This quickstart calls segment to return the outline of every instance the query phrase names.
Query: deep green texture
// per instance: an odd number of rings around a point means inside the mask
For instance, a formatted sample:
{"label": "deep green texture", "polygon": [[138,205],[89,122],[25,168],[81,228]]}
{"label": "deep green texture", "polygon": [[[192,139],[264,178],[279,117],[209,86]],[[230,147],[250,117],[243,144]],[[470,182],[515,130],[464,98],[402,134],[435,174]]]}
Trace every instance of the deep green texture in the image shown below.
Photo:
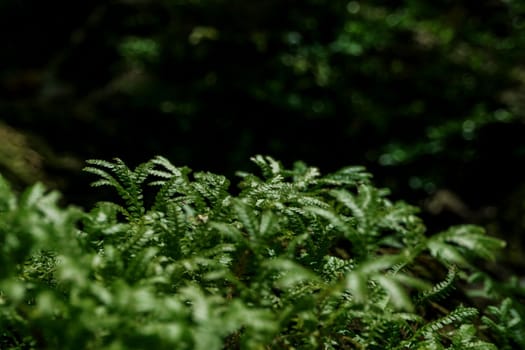
{"label": "deep green texture", "polygon": [[428,237],[414,207],[387,199],[388,191],[375,188],[362,167],[348,167],[322,177],[317,169],[298,161],[290,171],[270,157],[253,157],[263,176],[240,172],[239,194],[232,194],[226,177],[206,172],[193,173],[186,167],[176,167],[161,156],[130,170],[120,159],[89,161],[85,170],[97,176],[94,186],[108,186],[118,191],[120,202],[101,202],[89,212],[56,206],[57,193],[46,193],[41,185],[34,185],[18,197],[0,177],[0,348],[7,349],[308,349],[525,349],[523,308],[518,299],[524,292],[517,282],[496,281],[480,268],[485,260],[492,260],[505,243],[487,235],[477,226],[457,226]]}

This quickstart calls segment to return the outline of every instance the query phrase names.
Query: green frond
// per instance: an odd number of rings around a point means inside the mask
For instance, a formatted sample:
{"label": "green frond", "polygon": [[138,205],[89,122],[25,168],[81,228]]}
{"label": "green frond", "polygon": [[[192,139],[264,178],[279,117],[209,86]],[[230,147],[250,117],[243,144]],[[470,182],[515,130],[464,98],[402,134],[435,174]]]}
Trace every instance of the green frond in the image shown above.
{"label": "green frond", "polygon": [[[115,188],[117,192],[126,203],[126,211],[130,217],[137,219],[141,217],[145,211],[143,200],[142,188],[142,184],[149,175],[151,168],[155,165],[151,162],[143,163],[136,167],[134,171],[130,170],[121,159],[115,158],[113,163],[97,160],[88,160],[87,163],[94,166],[83,168],[84,171],[100,176],[102,179],[94,182],[91,186],[101,186],[106,185]],[[107,171],[97,167],[105,168],[109,170]],[[113,177],[108,171],[113,172]]]}
{"label": "green frond", "polygon": [[260,217],[259,230],[259,234],[263,237],[268,237],[272,236],[278,232],[279,228],[279,221],[276,215],[270,210],[267,210],[262,213]]}
{"label": "green frond", "polygon": [[330,193],[333,196],[340,202],[344,205],[351,210],[352,214],[358,221],[362,225],[366,225],[366,219],[365,212],[361,206],[365,203],[358,203],[357,199],[352,194],[345,190],[331,190]]}
{"label": "green frond", "polygon": [[321,273],[323,277],[331,281],[339,279],[347,273],[355,268],[352,260],[345,260],[332,256],[324,256],[324,262]]}
{"label": "green frond", "polygon": [[238,185],[238,186],[243,192],[248,191],[251,189],[255,189],[256,188],[263,183],[265,182],[262,180],[257,176],[253,174],[245,172],[238,171],[234,174],[242,179]]}
{"label": "green frond", "polygon": [[105,179],[101,179],[93,182],[91,184],[92,187],[97,187],[106,186],[115,187],[114,183],[110,181]]}
{"label": "green frond", "polygon": [[[114,177],[106,170],[90,166],[88,166],[83,168],[83,171],[96,175],[109,182],[111,186],[118,187],[120,187],[120,185],[116,178]],[[108,170],[112,171],[114,170],[114,166],[108,167],[109,162],[103,162],[105,168],[108,168]],[[95,160],[90,160],[86,161],[89,164],[98,165],[99,163]]]}
{"label": "green frond", "polygon": [[143,163],[136,167],[134,171],[128,168],[122,160],[115,158],[115,166],[113,170],[122,186],[123,191],[119,193],[124,200],[125,200],[128,207],[128,211],[136,218],[140,217],[144,212],[143,197],[141,185],[148,175],[148,169],[153,165],[150,163]]}
{"label": "green frond", "polygon": [[[169,160],[164,157],[160,156],[156,156],[150,161],[151,163],[162,167],[166,173],[170,174],[170,178],[172,176],[181,176],[189,170],[188,168],[184,167],[181,169],[173,165]],[[154,170],[149,170],[152,171]]]}
{"label": "green frond", "polygon": [[270,179],[280,174],[283,169],[281,163],[272,158],[268,156],[257,155],[249,159],[253,162],[259,167],[263,175],[266,179]]}
{"label": "green frond", "polygon": [[481,340],[477,340],[477,331],[474,325],[470,324],[462,324],[454,333],[452,339],[452,344],[450,348],[453,350],[495,350],[499,349],[493,344]]}
{"label": "green frond", "polygon": [[469,350],[498,350],[498,347],[491,343],[488,343],[484,341],[473,341],[471,342],[463,342],[458,344],[453,347],[454,350],[464,350],[462,349]]}
{"label": "green frond", "polygon": [[393,304],[395,308],[405,310],[410,312],[414,311],[414,306],[405,287],[404,287],[394,278],[390,276],[386,275],[379,275],[374,278],[379,284],[387,294],[389,298],[389,302]]}
{"label": "green frond", "polygon": [[320,173],[319,169],[315,167],[311,167],[307,166],[304,162],[295,162],[293,170],[289,172],[293,179],[293,182],[297,185],[299,189],[304,190],[313,185],[317,184],[321,174]]}
{"label": "green frond", "polygon": [[189,223],[186,216],[181,207],[173,203],[168,203],[165,207],[165,212],[158,213],[158,218],[151,226],[156,237],[155,245],[160,247],[162,255],[163,254],[170,257],[170,259],[178,259],[189,252],[184,250],[184,238],[188,236],[188,231],[190,230]]}
{"label": "green frond", "polygon": [[158,248],[154,247],[146,247],[137,253],[132,253],[131,259],[128,263],[125,272],[124,278],[130,283],[134,283],[143,279],[150,267],[154,262],[153,260],[158,252]]}
{"label": "green frond", "polygon": [[231,238],[235,241],[238,242],[243,241],[244,237],[241,231],[231,224],[227,224],[222,222],[211,222],[210,225],[212,228],[216,229],[219,233],[225,237]]}
{"label": "green frond", "polygon": [[427,337],[430,337],[435,333],[439,331],[445,327],[452,324],[459,324],[468,322],[477,316],[478,316],[479,312],[476,308],[460,306],[448,314],[438,319],[431,322],[420,329],[419,333],[423,334]]}
{"label": "green frond", "polygon": [[85,163],[89,164],[102,168],[106,168],[112,171],[115,165],[115,164],[105,160],[95,159],[90,159],[85,161],[87,162]]}
{"label": "green frond", "polygon": [[[139,165],[135,168],[131,175],[134,180],[134,184],[135,184],[139,185],[143,183],[150,174],[153,167],[154,166],[152,162],[147,162]],[[123,167],[124,165],[124,169],[128,169],[127,168],[123,162],[119,160],[119,162]]]}
{"label": "green frond", "polygon": [[368,287],[368,278],[365,274],[360,271],[354,271],[356,272],[351,272],[347,274],[346,279],[346,288],[350,291],[352,295],[358,303],[363,303],[367,301],[369,296]]}
{"label": "green frond", "polygon": [[436,258],[448,266],[455,265],[465,268],[466,267],[473,267],[470,263],[460,251],[454,246],[445,242],[438,236],[432,236],[427,242],[427,246],[432,256]]}
{"label": "green frond", "polygon": [[129,230],[127,239],[118,246],[118,248],[121,252],[125,253],[128,259],[132,259],[150,243],[150,241],[156,238],[154,235],[155,231],[152,228],[142,224],[132,224]]}
{"label": "green frond", "polygon": [[482,316],[481,321],[485,325],[493,332],[494,332],[502,345],[502,349],[513,349],[517,345],[521,348],[525,348],[525,322],[523,318],[523,313],[519,313],[519,308],[511,298],[506,298],[497,306],[492,305],[487,308],[487,315]]}
{"label": "green frond", "polygon": [[[432,286],[432,284],[424,279],[417,277],[412,276],[398,271],[393,268],[389,276],[405,286],[419,291],[429,290]],[[417,302],[416,298],[413,302]]]}
{"label": "green frond", "polygon": [[263,183],[244,189],[241,195],[248,203],[258,203],[259,208],[277,201],[282,202],[291,202],[296,200],[295,188],[293,184],[284,182],[277,182],[275,183]]}
{"label": "green frond", "polygon": [[307,212],[301,208],[293,207],[286,207],[281,210],[282,214],[286,217],[287,221],[287,226],[291,231],[297,233],[295,234],[300,234],[308,231]]}
{"label": "green frond", "polygon": [[316,207],[309,207],[305,208],[308,212],[316,217],[319,217],[325,219],[332,225],[341,232],[353,239],[358,240],[357,234],[354,230],[342,217],[332,210]]}
{"label": "green frond", "polygon": [[171,164],[166,158],[157,155],[150,163],[161,168],[161,170],[154,168],[149,168],[149,174],[158,180],[148,182],[150,186],[161,186],[156,195],[152,210],[163,210],[167,203],[171,202],[176,195],[184,197],[192,194],[191,185],[188,175],[191,173],[191,169],[184,167],[177,167]]}
{"label": "green frond", "polygon": [[404,261],[404,257],[401,255],[382,255],[369,260],[361,264],[358,268],[361,271],[366,274],[370,274],[377,273],[383,271],[390,270],[397,264],[402,261]]}
{"label": "green frond", "polygon": [[254,238],[259,235],[259,226],[256,217],[258,214],[251,208],[245,203],[241,200],[233,200],[233,208],[235,212],[238,219],[246,230],[249,235]]}
{"label": "green frond", "polygon": [[366,172],[365,168],[361,166],[349,166],[341,169],[334,173],[325,176],[319,180],[319,183],[325,185],[339,186],[343,188],[355,188],[359,184],[364,183],[368,183],[372,177],[372,175]]}
{"label": "green frond", "polygon": [[330,205],[322,200],[318,198],[305,195],[306,196],[301,196],[297,198],[296,202],[301,206],[299,207],[316,207],[320,208],[329,209]]}
{"label": "green frond", "polygon": [[152,209],[154,211],[159,211],[164,210],[167,205],[171,202],[175,194],[178,193],[185,192],[181,188],[184,181],[183,180],[175,176],[165,181],[164,180],[151,182],[149,185],[156,186],[161,186],[156,195]]}
{"label": "green frond", "polygon": [[170,203],[167,206],[165,218],[165,229],[171,233],[174,237],[175,240],[178,237],[183,237],[186,233],[189,227],[187,221],[186,216],[180,206]]}
{"label": "green frond", "polygon": [[268,260],[263,263],[265,267],[279,272],[275,284],[277,287],[284,290],[289,289],[306,282],[310,283],[319,281],[316,274],[293,261],[288,259],[277,258],[275,259]]}
{"label": "green frond", "polygon": [[392,302],[397,308],[404,309],[411,311],[413,307],[412,303],[405,289],[395,277],[396,276],[385,273],[390,270],[404,258],[399,255],[384,255],[364,262],[348,273],[346,277],[346,287],[356,299],[360,303],[367,301],[372,289],[369,287],[378,283],[389,298],[388,302]]}
{"label": "green frond", "polygon": [[[149,174],[155,177],[163,179],[169,179],[175,176],[182,176],[179,174],[174,174],[170,172],[163,171],[155,169],[149,169]],[[153,181],[148,184],[152,186],[157,186],[161,185],[166,181],[164,180],[156,180],[158,181]]]}
{"label": "green frond", "polygon": [[505,247],[505,242],[496,238],[487,236],[484,229],[478,226],[470,225],[464,225],[460,226],[455,226],[450,228],[437,236],[444,241],[452,243],[465,248],[473,255],[489,260],[495,260],[495,254],[500,250]]}
{"label": "green frond", "polygon": [[454,283],[455,283],[457,275],[458,270],[456,266],[451,265],[448,271],[446,278],[431,288],[422,292],[418,295],[416,300],[420,303],[427,300],[437,300],[446,298],[449,294],[455,287]]}
{"label": "green frond", "polygon": [[416,207],[412,206],[402,202],[397,202],[387,207],[386,210],[385,215],[380,217],[380,220],[378,224],[382,229],[387,229],[394,230],[405,238],[404,241],[406,242],[410,240],[410,244],[417,244],[416,242],[423,238],[424,226],[421,220],[416,215],[420,210]]}
{"label": "green frond", "polygon": [[428,240],[427,245],[432,255],[443,261],[445,264],[456,264],[463,267],[472,267],[471,257],[479,257],[488,260],[494,260],[496,253],[505,246],[505,242],[496,238],[487,236],[482,228],[471,225],[464,225],[460,226],[455,226],[443,232],[437,234],[433,236]]}
{"label": "green frond", "polygon": [[98,245],[102,242],[120,242],[129,229],[129,224],[120,222],[117,218],[118,213],[123,214],[126,218],[129,215],[125,209],[121,206],[111,202],[99,202],[89,213],[89,215],[85,215],[82,220],[83,230],[86,234],[86,244],[94,249],[99,249]]}
{"label": "green frond", "polygon": [[226,197],[229,196],[228,190],[230,183],[225,176],[217,175],[207,172],[199,172],[194,175],[196,181],[193,184],[193,188],[207,203],[209,207],[214,208]]}

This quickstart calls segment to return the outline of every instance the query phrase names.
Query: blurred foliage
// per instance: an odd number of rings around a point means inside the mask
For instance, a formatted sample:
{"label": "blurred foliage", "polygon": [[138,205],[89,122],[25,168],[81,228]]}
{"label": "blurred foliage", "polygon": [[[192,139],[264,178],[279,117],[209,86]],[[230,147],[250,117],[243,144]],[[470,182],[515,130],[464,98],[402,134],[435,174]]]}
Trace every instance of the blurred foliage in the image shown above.
{"label": "blurred foliage", "polygon": [[32,185],[18,196],[0,176],[0,348],[5,349],[186,349],[206,350],[233,349],[450,349],[514,349],[525,346],[524,331],[523,285],[490,277],[484,263],[496,258],[505,242],[487,235],[482,228],[471,225],[455,226],[436,234],[428,233],[414,206],[388,199],[388,190],[375,188],[363,167],[347,167],[326,175],[300,161],[290,170],[271,157],[253,157],[261,175],[240,172],[239,194],[231,194],[229,180],[224,176],[174,166],[165,158],[158,156],[131,169],[121,160],[90,160],[85,170],[96,176],[93,187],[108,186],[119,194],[117,202],[100,202],[88,212],[57,205],[58,192],[47,192],[41,184]]}
{"label": "blurred foliage", "polygon": [[[348,163],[369,165],[380,182],[407,200],[419,201],[445,186],[465,202],[471,216],[449,211],[450,221],[483,223],[492,231],[516,237],[525,229],[524,223],[507,219],[525,215],[524,198],[515,196],[515,189],[524,186],[525,171],[519,166],[525,155],[523,143],[525,110],[525,4],[517,0],[444,1],[250,0],[96,0],[79,4],[63,1],[44,4],[37,0],[5,1],[0,5],[0,22],[3,48],[0,52],[0,118],[11,126],[42,136],[56,154],[82,159],[118,156],[134,161],[162,153],[175,162],[232,174],[235,169],[250,167],[244,160],[254,153],[272,154],[286,161],[301,159],[332,169]],[[72,181],[66,193],[72,200],[87,202],[80,179]],[[517,238],[516,249],[525,245]]]}

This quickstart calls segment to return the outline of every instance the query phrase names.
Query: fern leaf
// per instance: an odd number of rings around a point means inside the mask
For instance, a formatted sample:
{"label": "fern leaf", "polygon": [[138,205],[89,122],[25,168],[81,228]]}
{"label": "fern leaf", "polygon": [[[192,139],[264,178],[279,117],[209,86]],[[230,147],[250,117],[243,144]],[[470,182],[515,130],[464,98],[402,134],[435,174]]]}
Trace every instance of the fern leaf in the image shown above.
{"label": "fern leaf", "polygon": [[135,257],[142,249],[146,248],[154,233],[154,231],[152,228],[145,226],[141,224],[135,224],[130,227],[130,235],[127,240],[120,244],[118,248],[122,252],[127,254],[128,259]]}
{"label": "fern leaf", "polygon": [[456,279],[457,275],[457,269],[455,265],[451,265],[447,274],[446,278],[442,281],[438,283],[430,289],[425,291],[421,293],[417,296],[417,302],[421,302],[427,300],[443,299],[447,297],[450,292],[455,288],[454,283]]}
{"label": "fern leaf", "polygon": [[336,228],[342,232],[351,236],[355,238],[356,234],[354,233],[354,229],[343,220],[338,214],[331,210],[317,207],[307,207],[306,210],[315,216],[320,217],[325,219]]}
{"label": "fern leaf", "polygon": [[265,157],[261,155],[257,155],[249,159],[256,164],[260,168],[263,175],[266,179],[270,179],[276,176],[282,172],[282,165],[277,161],[271,157],[267,156]]}
{"label": "fern leaf", "polygon": [[455,331],[452,340],[452,350],[491,350],[497,350],[497,347],[493,344],[480,340],[476,340],[476,329],[474,325],[470,324],[462,324],[460,328]]}
{"label": "fern leaf", "polygon": [[141,164],[137,166],[133,172],[133,177],[135,185],[136,184],[142,184],[150,174],[151,168],[153,167],[153,163],[149,162],[147,162]]}
{"label": "fern leaf", "polygon": [[331,185],[345,187],[356,187],[360,183],[368,183],[372,175],[366,172],[364,167],[360,166],[351,166],[343,168],[336,172],[325,176],[319,180],[319,183],[327,185]]}
{"label": "fern leaf", "polygon": [[268,210],[266,210],[261,214],[259,226],[259,232],[261,236],[265,237],[270,236],[277,232],[278,228],[278,220],[275,214]]}
{"label": "fern leaf", "polygon": [[461,226],[455,226],[440,234],[443,240],[456,244],[469,250],[471,254],[490,260],[494,260],[496,252],[505,246],[505,242],[496,238],[487,236],[484,229],[480,227],[471,225],[463,225]]}
{"label": "fern leaf", "polygon": [[182,174],[181,170],[172,164],[167,158],[161,156],[157,156],[150,162],[156,165],[158,165],[164,168],[167,172],[171,174],[171,176],[182,176]]}
{"label": "fern leaf", "polygon": [[377,257],[373,258],[359,266],[359,270],[363,271],[363,273],[368,274],[376,273],[390,269],[400,262],[404,261],[404,257],[400,255],[384,255]]}
{"label": "fern leaf", "polygon": [[318,207],[327,209],[330,208],[330,205],[321,199],[312,196],[304,195],[302,196],[298,196],[296,199],[297,203],[301,205],[303,207]]}
{"label": "fern leaf", "polygon": [[380,284],[389,297],[389,301],[398,309],[402,309],[411,312],[414,310],[414,306],[405,288],[398,283],[395,279],[390,276],[378,275],[373,279]]}
{"label": "fern leaf", "polygon": [[350,209],[352,213],[358,220],[361,224],[365,224],[365,215],[363,210],[357,202],[354,196],[345,190],[333,190],[329,193],[336,198],[339,202],[343,203],[346,207]]}
{"label": "fern leaf", "polygon": [[85,161],[87,164],[91,164],[98,167],[106,168],[110,170],[111,170],[114,168],[115,164],[111,162],[105,160],[97,159],[90,159]]}
{"label": "fern leaf", "polygon": [[314,167],[309,167],[303,162],[294,162],[294,169],[290,172],[293,178],[293,181],[299,189],[304,190],[309,187],[308,186],[317,184],[320,173],[318,168]]}
{"label": "fern leaf", "polygon": [[446,326],[455,323],[464,323],[470,320],[478,315],[478,310],[474,308],[460,306],[448,314],[436,320],[429,323],[422,328],[419,333],[425,334],[425,336],[431,336],[431,334],[437,332]]}
{"label": "fern leaf", "polygon": [[521,348],[525,348],[525,338],[524,334],[525,326],[525,322],[514,304],[514,301],[510,298],[505,298],[500,304],[499,306],[489,306],[487,309],[488,316],[484,315],[481,320],[490,330],[496,334],[504,348],[509,349],[514,348],[513,344],[518,344]]}
{"label": "fern leaf", "polygon": [[353,262],[350,260],[345,260],[332,256],[324,256],[324,263],[322,267],[322,274],[326,279],[330,281],[339,279],[342,276],[347,273],[354,268]]}
{"label": "fern leaf", "polygon": [[217,230],[222,236],[233,238],[233,240],[237,242],[241,241],[245,238],[244,237],[241,231],[236,228],[232,225],[221,222],[210,222],[210,227],[211,227]]}
{"label": "fern leaf", "polygon": [[436,257],[438,259],[447,265],[457,265],[461,267],[471,267],[471,264],[466,260],[464,255],[455,247],[442,241],[434,236],[427,242],[427,246],[432,256]]}
{"label": "fern leaf", "polygon": [[[99,186],[106,185],[114,187],[119,195],[124,199],[127,207],[127,212],[130,217],[134,219],[140,218],[144,213],[144,208],[142,190],[141,185],[149,174],[149,170],[154,166],[151,162],[143,163],[136,167],[135,171],[130,170],[121,159],[115,157],[114,163],[98,160],[88,160],[87,163],[94,166],[84,168],[84,171],[100,176],[102,179],[93,183],[93,186]],[[96,167],[106,168],[115,174],[115,176],[111,175],[108,171]]]}
{"label": "fern leaf", "polygon": [[[196,182],[193,183],[193,188],[205,201],[209,202],[209,205],[213,210],[219,202],[229,195],[227,191],[230,183],[224,176],[217,175],[207,172],[201,172],[195,174],[195,178]],[[208,207],[205,202],[203,206]]]}
{"label": "fern leaf", "polygon": [[182,179],[175,177],[173,177],[166,181],[156,181],[148,184],[154,186],[159,185],[162,187],[158,191],[155,197],[154,203],[152,207],[153,211],[163,210],[166,206],[171,200],[175,193],[179,193],[183,191],[181,191],[181,187]]}
{"label": "fern leaf", "polygon": [[140,280],[145,278],[146,273],[152,263],[153,258],[158,254],[158,248],[154,247],[147,247],[139,252],[139,253],[132,257],[131,261],[129,262],[125,272],[125,277],[128,282],[133,283]]}
{"label": "fern leaf", "polygon": [[291,260],[282,258],[277,258],[263,262],[263,266],[280,272],[278,279],[275,281],[275,285],[279,288],[284,290],[295,286],[304,282],[318,282],[318,276],[310,270]]}
{"label": "fern leaf", "polygon": [[363,303],[367,301],[369,293],[368,292],[368,277],[361,271],[354,271],[347,274],[345,282],[345,285],[352,295],[357,303]]}
{"label": "fern leaf", "polygon": [[243,225],[244,227],[250,235],[250,236],[255,237],[259,234],[259,229],[257,221],[255,212],[250,207],[240,200],[235,200],[233,203],[233,207],[237,217]]}

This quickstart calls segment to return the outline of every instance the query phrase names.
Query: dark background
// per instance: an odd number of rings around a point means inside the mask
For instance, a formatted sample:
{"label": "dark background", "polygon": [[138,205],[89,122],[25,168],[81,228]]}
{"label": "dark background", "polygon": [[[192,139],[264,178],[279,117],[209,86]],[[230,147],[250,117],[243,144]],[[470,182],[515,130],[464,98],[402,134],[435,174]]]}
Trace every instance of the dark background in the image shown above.
{"label": "dark background", "polygon": [[39,180],[63,191],[66,202],[88,207],[102,196],[88,187],[91,178],[81,173],[84,159],[120,157],[133,166],[161,153],[175,164],[234,176],[236,170],[254,170],[248,158],[258,153],[271,155],[289,165],[300,159],[326,173],[347,165],[363,164],[374,174],[377,185],[392,188],[393,198],[419,205],[431,232],[459,223],[483,224],[489,232],[509,241],[505,262],[517,271],[524,267],[525,197],[525,41],[525,2],[506,0],[465,1],[217,0],[152,0],[70,1],[4,0],[0,2],[0,171],[20,188]]}

